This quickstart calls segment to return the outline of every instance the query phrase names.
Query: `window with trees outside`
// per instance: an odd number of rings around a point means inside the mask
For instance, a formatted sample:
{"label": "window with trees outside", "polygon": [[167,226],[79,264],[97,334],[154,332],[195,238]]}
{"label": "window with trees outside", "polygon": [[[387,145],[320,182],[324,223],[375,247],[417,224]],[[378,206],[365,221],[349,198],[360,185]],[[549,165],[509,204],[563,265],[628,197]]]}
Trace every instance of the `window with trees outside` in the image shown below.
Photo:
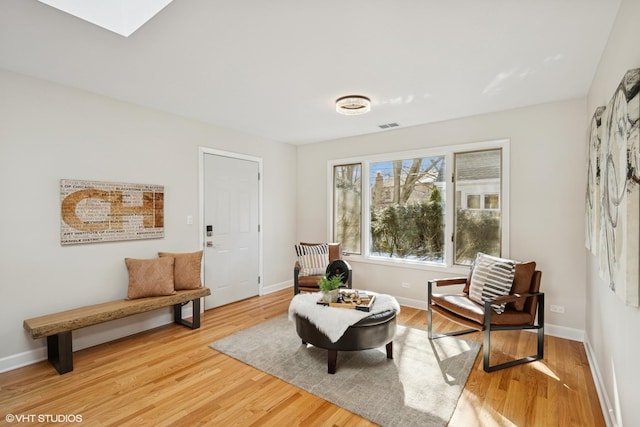
{"label": "window with trees outside", "polygon": [[498,256],[503,256],[506,226],[503,207],[506,184],[503,179],[508,141],[497,141],[492,143],[472,144],[365,158],[330,162],[332,181],[330,190],[332,203],[331,226],[333,241],[341,242],[344,251],[352,255],[382,262],[388,261],[447,266],[472,264],[478,251]]}

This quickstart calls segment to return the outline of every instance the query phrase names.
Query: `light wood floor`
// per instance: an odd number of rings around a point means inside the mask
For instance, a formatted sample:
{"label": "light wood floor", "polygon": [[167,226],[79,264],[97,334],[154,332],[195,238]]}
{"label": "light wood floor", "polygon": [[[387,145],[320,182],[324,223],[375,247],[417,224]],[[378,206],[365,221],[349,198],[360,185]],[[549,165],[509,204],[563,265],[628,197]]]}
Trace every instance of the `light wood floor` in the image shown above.
{"label": "light wood floor", "polygon": [[[178,325],[169,325],[74,353],[74,372],[60,376],[46,361],[0,374],[0,424],[5,423],[6,415],[31,416],[37,421],[40,415],[64,416],[77,415],[82,416],[82,425],[98,426],[227,425],[275,425],[367,426],[373,424],[341,408],[213,350],[207,344],[286,312],[292,291],[286,290],[255,298],[205,312],[200,329],[194,331]],[[547,336],[544,360],[488,374],[482,370],[480,353],[450,422],[450,426],[601,426],[605,424],[582,343]],[[492,362],[499,362],[504,358],[502,352],[530,354],[534,352],[535,335],[527,332],[503,332],[492,335],[492,343],[496,344]],[[401,324],[426,330],[425,311],[404,307],[398,319]],[[451,329],[451,325],[434,313],[434,324],[437,330]],[[481,333],[473,333],[464,337],[481,341]]]}

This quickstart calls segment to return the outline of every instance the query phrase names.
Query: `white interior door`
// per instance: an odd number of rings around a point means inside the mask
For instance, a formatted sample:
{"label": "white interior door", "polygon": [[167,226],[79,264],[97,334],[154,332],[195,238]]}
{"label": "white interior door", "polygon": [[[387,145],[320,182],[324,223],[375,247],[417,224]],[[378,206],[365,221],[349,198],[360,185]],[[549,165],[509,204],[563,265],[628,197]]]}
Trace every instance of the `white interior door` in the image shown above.
{"label": "white interior door", "polygon": [[204,284],[212,290],[212,295],[205,298],[205,308],[208,309],[251,297],[259,294],[260,256],[259,233],[259,162],[215,154],[203,153],[203,193]]}

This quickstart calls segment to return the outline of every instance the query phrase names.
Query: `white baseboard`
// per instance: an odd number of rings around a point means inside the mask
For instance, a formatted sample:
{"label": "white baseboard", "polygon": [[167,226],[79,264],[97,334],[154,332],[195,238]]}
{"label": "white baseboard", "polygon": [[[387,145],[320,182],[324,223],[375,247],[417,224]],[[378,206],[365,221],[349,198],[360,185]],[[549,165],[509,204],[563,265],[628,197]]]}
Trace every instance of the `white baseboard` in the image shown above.
{"label": "white baseboard", "polygon": [[593,349],[587,337],[584,342],[585,349],[592,375],[600,403],[605,422],[608,427],[616,427],[620,426],[616,419],[614,408],[607,394],[602,375],[601,375]]}
{"label": "white baseboard", "polygon": [[[164,325],[173,323],[172,307],[163,309],[115,320],[105,323],[88,327],[73,331],[73,352],[108,342]],[[41,347],[21,353],[0,358],[0,373],[12,370],[42,361],[47,359],[46,339],[39,339]],[[293,288],[293,280],[290,280],[263,287],[261,291],[261,295],[272,293],[287,288]],[[192,316],[192,307],[190,303],[183,308],[183,317],[187,318]]]}
{"label": "white baseboard", "polygon": [[[73,331],[73,352],[77,351],[165,325],[173,323],[172,307],[161,310],[157,310],[107,322]],[[38,340],[41,347],[21,353],[0,358],[0,373],[12,370],[42,361],[47,359],[46,338]],[[262,287],[261,295],[272,293],[284,289],[293,287],[293,280]],[[190,303],[183,308],[183,318],[192,317],[192,307]]]}
{"label": "white baseboard", "polygon": [[[108,322],[74,331],[73,336],[73,350],[76,351],[111,341],[171,323],[173,322],[171,311],[168,307],[163,313],[158,310]],[[0,359],[0,372],[5,372],[47,359],[46,340],[42,339],[42,346],[36,349],[14,355],[8,356]],[[545,333],[552,336],[583,342],[585,336],[584,331],[546,323],[545,328]],[[424,310],[428,307],[426,301],[400,297],[396,297],[400,305]],[[262,287],[261,296],[294,286],[292,280],[267,286]],[[183,317],[191,317],[193,308],[189,305],[184,308]],[[593,369],[596,364],[589,361]]]}
{"label": "white baseboard", "polygon": [[423,310],[427,310],[427,303],[426,299],[424,300],[420,300],[401,297],[399,297],[395,296],[400,305]]}
{"label": "white baseboard", "polygon": [[[172,306],[162,310],[157,310],[107,322],[73,331],[73,352],[77,351],[158,327],[173,323]],[[42,361],[47,359],[46,338],[39,339],[41,347],[21,353],[0,358],[0,373],[12,370]],[[190,318],[193,312],[191,303],[183,308],[183,318]]]}
{"label": "white baseboard", "polygon": [[47,352],[46,347],[41,347],[36,349],[0,358],[0,373],[23,367],[47,359]]}
{"label": "white baseboard", "polygon": [[[293,288],[293,280],[290,280],[282,282],[266,286],[263,286],[260,295],[264,295],[268,294],[288,288],[292,288]],[[292,293],[293,293],[293,289],[292,289]]]}
{"label": "white baseboard", "polygon": [[[545,323],[545,334],[552,336],[577,341],[584,342],[585,334],[583,330]],[[427,301],[400,297],[396,297],[401,306],[405,306],[425,310],[427,309]],[[426,323],[426,316],[425,321]]]}
{"label": "white baseboard", "polygon": [[585,332],[582,330],[551,324],[545,322],[545,334],[548,335],[561,338],[580,342],[584,342]]}

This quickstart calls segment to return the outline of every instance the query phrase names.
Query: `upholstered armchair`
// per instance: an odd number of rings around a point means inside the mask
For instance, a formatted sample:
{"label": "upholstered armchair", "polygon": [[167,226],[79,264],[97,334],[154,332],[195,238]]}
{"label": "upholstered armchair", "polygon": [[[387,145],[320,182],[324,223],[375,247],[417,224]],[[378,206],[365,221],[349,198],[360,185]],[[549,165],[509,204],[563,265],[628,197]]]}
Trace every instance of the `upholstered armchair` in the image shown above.
{"label": "upholstered armchair", "polygon": [[[478,254],[469,276],[428,281],[428,307],[427,314],[428,338],[432,340],[447,336],[459,335],[477,331],[483,331],[483,370],[490,372],[543,358],[544,350],[544,294],[540,292],[541,272],[535,269],[535,262],[522,263]],[[492,331],[532,329],[537,331],[537,354],[492,366],[490,362],[491,349],[490,342]],[[434,334],[432,330],[432,315],[434,311],[467,329],[448,333]],[[434,288],[452,285],[464,285],[462,293],[434,293]]]}
{"label": "upholstered armchair", "polygon": [[[295,245],[297,260],[294,266],[294,295],[303,292],[320,292],[319,281],[322,276],[326,274],[342,274],[345,287],[352,288],[352,277],[350,265],[342,259],[342,251],[340,243],[302,243]],[[328,272],[327,269],[330,263],[336,271]],[[337,260],[342,260],[338,263],[332,263]]]}

